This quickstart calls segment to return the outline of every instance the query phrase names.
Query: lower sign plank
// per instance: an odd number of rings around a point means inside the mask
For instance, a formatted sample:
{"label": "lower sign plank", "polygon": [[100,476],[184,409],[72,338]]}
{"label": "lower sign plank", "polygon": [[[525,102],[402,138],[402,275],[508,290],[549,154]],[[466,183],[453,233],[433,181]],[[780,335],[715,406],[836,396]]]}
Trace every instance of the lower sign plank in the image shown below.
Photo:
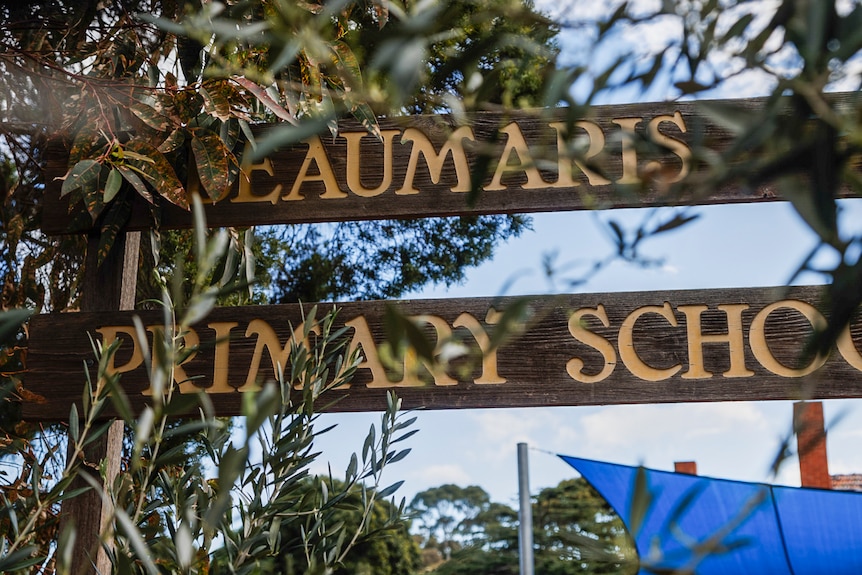
{"label": "lower sign plank", "polygon": [[[526,298],[529,313],[513,337],[494,350],[491,343],[504,311],[517,298],[338,303],[337,326],[345,326],[350,348],[359,350],[362,361],[350,385],[331,390],[321,403],[336,411],[369,411],[385,409],[387,391],[393,390],[402,398],[404,407],[433,409],[748,400],[862,397],[862,325],[850,324],[828,357],[806,357],[803,351],[815,328],[826,322],[818,306],[820,287],[801,287],[569,295]],[[218,308],[185,336],[185,345],[198,350],[175,371],[180,393],[207,391],[219,415],[238,415],[243,394],[274,378],[276,366],[288,364],[293,325],[300,334],[303,317],[300,305]],[[71,403],[80,399],[85,379],[82,366],[94,364],[88,334],[106,344],[118,338],[123,340],[113,362],[135,410],[150,401],[147,371],[133,325],[134,312],[43,315],[31,320],[27,389],[43,399],[25,404],[24,418],[39,420],[67,418]],[[438,353],[467,352],[444,369],[429,369],[408,352],[399,362],[384,361],[386,305],[394,305],[424,330]],[[158,332],[161,312],[141,312],[149,340]]]}

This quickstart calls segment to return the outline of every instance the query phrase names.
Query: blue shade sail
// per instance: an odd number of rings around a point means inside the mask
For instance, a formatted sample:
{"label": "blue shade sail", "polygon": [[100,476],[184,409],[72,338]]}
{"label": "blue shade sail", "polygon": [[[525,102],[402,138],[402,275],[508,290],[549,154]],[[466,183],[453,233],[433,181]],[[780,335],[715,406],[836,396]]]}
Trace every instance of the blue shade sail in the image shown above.
{"label": "blue shade sail", "polygon": [[[634,539],[642,565],[641,574],[691,568],[699,575],[819,575],[825,573],[837,575],[862,573],[862,493],[786,487],[709,478],[614,464],[560,455],[562,459],[577,470],[607,501],[619,515]],[[641,501],[648,492],[650,501],[648,507],[633,507],[637,481],[646,488],[640,492]],[[640,521],[639,529],[633,529],[633,521]]]}

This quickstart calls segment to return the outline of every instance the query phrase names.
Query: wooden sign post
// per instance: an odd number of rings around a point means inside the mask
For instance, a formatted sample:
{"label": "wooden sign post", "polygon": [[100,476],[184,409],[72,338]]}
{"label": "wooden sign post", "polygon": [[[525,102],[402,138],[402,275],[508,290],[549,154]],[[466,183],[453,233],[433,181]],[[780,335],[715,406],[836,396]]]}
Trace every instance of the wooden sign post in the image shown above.
{"label": "wooden sign post", "polygon": [[[83,314],[89,312],[117,313],[111,310],[134,310],[140,239],[140,232],[120,233],[107,259],[99,267],[96,256],[99,244],[98,235],[89,238],[81,306]],[[73,550],[70,573],[108,573],[112,571],[109,558],[100,544],[100,538],[111,518],[111,510],[106,503],[102,493],[91,490],[62,503],[60,522],[61,531],[70,522],[74,524],[78,543]],[[105,461],[106,481],[111,482],[119,474],[123,447],[124,421],[115,421],[104,435],[87,446],[82,455],[82,473],[86,473],[101,482],[98,471],[101,462]],[[77,476],[69,490],[90,486],[83,478]],[[72,402],[65,401],[61,403],[67,412],[61,418],[66,419]],[[76,456],[71,450],[73,441],[70,434],[70,451],[66,457]],[[56,389],[59,380],[54,380],[51,385]],[[84,386],[80,384],[77,388],[79,396]]]}

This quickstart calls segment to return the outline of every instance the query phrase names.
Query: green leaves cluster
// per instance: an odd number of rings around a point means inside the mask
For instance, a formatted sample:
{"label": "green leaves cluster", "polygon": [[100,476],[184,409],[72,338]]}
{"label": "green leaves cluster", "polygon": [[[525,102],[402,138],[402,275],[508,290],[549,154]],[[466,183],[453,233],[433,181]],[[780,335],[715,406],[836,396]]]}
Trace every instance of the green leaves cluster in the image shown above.
{"label": "green leaves cluster", "polygon": [[[314,449],[314,439],[326,430],[317,430],[316,404],[326,400],[326,391],[349,382],[360,360],[355,353],[348,355],[345,329],[334,330],[334,312],[320,316],[314,307],[305,318],[303,336],[311,345],[294,344],[276,382],[263,382],[260,390],[243,395],[244,435],[239,438],[227,423],[216,418],[206,394],[180,394],[174,383],[174,368],[197,350],[184,348],[183,333],[210,310],[225,288],[208,282],[228,240],[224,231],[195,248],[196,270],[190,295],[169,294],[170,281],[163,284],[164,322],[151,347],[144,345],[145,363],[150,366],[150,403],[139,413],[133,413],[118,374],[107,369],[121,341],[106,349],[93,345],[98,368],[85,374],[86,384],[80,406],[73,404],[69,416],[70,457],[54,478],[42,471],[59,446],[55,444],[42,461],[29,462],[22,480],[2,490],[2,524],[9,526],[0,533],[0,566],[4,572],[25,573],[32,567],[68,573],[76,536],[74,520],[56,535],[57,506],[91,489],[103,490],[83,459],[84,448],[104,434],[114,422],[103,417],[110,407],[132,431],[132,447],[122,474],[107,477],[102,498],[111,507],[110,521],[101,535],[114,573],[270,573],[276,566],[289,564],[295,573],[328,573],[357,559],[350,551],[402,528],[403,504],[385,503],[401,484],[384,485],[385,469],[404,458],[410,450],[401,446],[415,431],[409,429],[416,420],[399,415],[400,401],[392,394],[378,427],[373,425],[342,477],[312,477],[310,467],[320,454]],[[186,444],[192,441],[202,444],[207,456],[204,461],[187,457]],[[150,341],[143,325],[136,320],[139,341]],[[3,324],[23,319],[19,316],[0,316]],[[74,487],[74,479],[83,478],[89,486]],[[182,313],[171,304],[183,300]],[[205,238],[202,220],[196,234]]]}

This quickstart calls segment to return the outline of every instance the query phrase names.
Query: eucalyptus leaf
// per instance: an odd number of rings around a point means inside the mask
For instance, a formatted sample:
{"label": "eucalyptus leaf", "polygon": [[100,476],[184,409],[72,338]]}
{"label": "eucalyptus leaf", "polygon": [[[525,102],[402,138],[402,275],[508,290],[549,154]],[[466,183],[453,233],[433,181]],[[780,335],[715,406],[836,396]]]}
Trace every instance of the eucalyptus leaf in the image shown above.
{"label": "eucalyptus leaf", "polygon": [[92,187],[98,180],[102,167],[98,161],[91,159],[84,159],[74,165],[66,175],[61,188],[61,198],[74,190]]}
{"label": "eucalyptus leaf", "polygon": [[106,181],[104,192],[104,197],[103,201],[106,203],[111,202],[116,196],[119,191],[122,184],[123,178],[120,172],[116,168],[112,168]]}

